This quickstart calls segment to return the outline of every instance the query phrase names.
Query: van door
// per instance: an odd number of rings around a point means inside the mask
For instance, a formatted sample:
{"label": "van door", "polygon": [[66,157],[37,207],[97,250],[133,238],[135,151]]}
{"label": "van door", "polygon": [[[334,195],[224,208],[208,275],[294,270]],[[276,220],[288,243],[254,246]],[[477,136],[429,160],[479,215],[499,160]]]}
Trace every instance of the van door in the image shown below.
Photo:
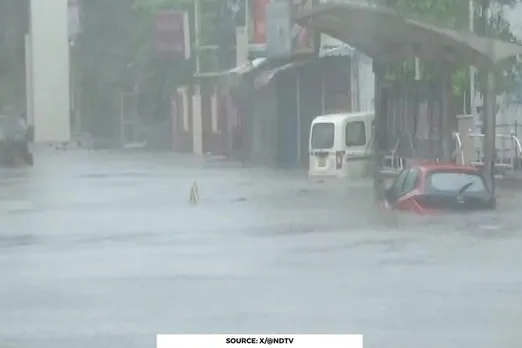
{"label": "van door", "polygon": [[327,122],[313,124],[311,132],[310,145],[310,156],[311,161],[310,166],[319,170],[324,171],[332,168],[331,160],[329,155],[333,149],[335,141],[335,123]]}
{"label": "van door", "polygon": [[369,136],[370,138],[372,134],[367,134],[366,127],[366,123],[364,120],[348,121],[345,127],[345,138],[344,140],[346,149],[345,154],[345,161],[349,165],[361,167],[356,170],[361,176],[363,173],[363,168],[366,167],[363,163],[368,161],[367,145]]}

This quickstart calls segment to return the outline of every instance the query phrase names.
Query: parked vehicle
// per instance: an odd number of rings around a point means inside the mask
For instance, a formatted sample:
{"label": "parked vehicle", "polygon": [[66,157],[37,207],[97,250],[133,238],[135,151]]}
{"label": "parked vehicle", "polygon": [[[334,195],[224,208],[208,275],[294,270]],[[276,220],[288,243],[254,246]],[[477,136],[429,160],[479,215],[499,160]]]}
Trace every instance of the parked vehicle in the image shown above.
{"label": "parked vehicle", "polygon": [[443,164],[433,163],[415,165],[403,170],[396,178],[386,192],[385,206],[392,209],[407,211],[423,214],[427,214],[440,211],[468,211],[491,210],[496,208],[496,199],[487,186],[485,180],[480,171],[472,167],[454,164]]}
{"label": "parked vehicle", "polygon": [[374,112],[360,112],[358,113],[342,113],[318,116],[312,121],[309,142],[309,176],[327,176],[361,178],[369,176],[372,163],[372,153],[373,130]]}

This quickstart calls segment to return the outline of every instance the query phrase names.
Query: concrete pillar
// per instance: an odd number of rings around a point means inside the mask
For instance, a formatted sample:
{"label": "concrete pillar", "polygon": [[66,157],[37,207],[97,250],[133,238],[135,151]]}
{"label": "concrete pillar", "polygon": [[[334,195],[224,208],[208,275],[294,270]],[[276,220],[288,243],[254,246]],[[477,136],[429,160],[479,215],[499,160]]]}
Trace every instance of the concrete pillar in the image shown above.
{"label": "concrete pillar", "polygon": [[29,79],[32,85],[28,90],[32,95],[28,94],[27,98],[31,98],[32,107],[28,111],[32,113],[34,124],[34,138],[36,142],[68,142],[71,136],[70,121],[70,95],[68,17],[68,0],[30,0],[30,35],[31,67],[27,69],[33,76]]}
{"label": "concrete pillar", "polygon": [[382,98],[382,88],[384,83],[385,71],[385,65],[375,60],[373,62],[373,70],[375,78],[374,91],[374,111],[375,115],[374,124],[374,141],[373,145],[374,155],[373,181],[375,198],[377,202],[381,202],[385,197],[385,189],[383,176],[381,171],[381,167],[383,162],[383,157],[386,150],[385,138],[386,130],[386,116]]}
{"label": "concrete pillar", "polygon": [[495,79],[495,71],[493,66],[488,67],[485,86],[484,101],[484,114],[483,118],[484,132],[484,140],[483,145],[484,149],[484,175],[490,189],[494,194],[494,175],[496,151],[496,146],[495,142],[496,138],[496,97],[495,88],[496,84]]}
{"label": "concrete pillar", "polygon": [[25,37],[25,65],[26,101],[26,121],[29,126],[34,126],[33,98],[33,73],[32,50],[31,35],[27,34]]}

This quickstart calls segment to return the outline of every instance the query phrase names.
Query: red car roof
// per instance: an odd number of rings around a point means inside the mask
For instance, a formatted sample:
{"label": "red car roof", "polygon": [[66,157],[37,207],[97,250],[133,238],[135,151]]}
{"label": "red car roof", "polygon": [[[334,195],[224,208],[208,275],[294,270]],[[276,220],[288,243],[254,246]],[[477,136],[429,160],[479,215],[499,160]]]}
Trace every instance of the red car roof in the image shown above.
{"label": "red car roof", "polygon": [[425,173],[442,170],[445,171],[451,171],[471,173],[480,173],[475,167],[456,164],[450,164],[430,163],[425,164],[421,164],[413,165],[412,168],[417,168]]}

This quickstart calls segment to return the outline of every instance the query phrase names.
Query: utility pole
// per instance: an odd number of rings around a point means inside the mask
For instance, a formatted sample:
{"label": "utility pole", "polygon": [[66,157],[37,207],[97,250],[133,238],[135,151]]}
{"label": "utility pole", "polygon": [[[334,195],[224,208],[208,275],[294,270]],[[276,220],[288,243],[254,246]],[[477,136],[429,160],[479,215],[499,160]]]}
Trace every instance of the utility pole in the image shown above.
{"label": "utility pole", "polygon": [[198,74],[200,73],[200,13],[201,9],[200,4],[200,0],[194,0],[194,42],[196,70],[195,73]]}
{"label": "utility pole", "polygon": [[[203,141],[202,128],[201,105],[201,93],[200,86],[198,81],[194,81],[193,85],[192,100],[192,149],[194,154],[203,154]],[[194,41],[195,61],[196,65],[194,74],[197,76],[201,73],[201,61],[200,57],[201,51],[201,0],[194,0]]]}
{"label": "utility pole", "polygon": [[420,80],[421,78],[420,66],[420,62],[418,57],[415,57],[415,80]]}
{"label": "utility pole", "polygon": [[[475,92],[475,67],[470,65],[470,87],[469,91],[470,95],[470,113],[473,118],[473,132],[477,132],[478,122],[478,115],[476,115]],[[474,31],[474,0],[469,0],[469,30],[472,34]]]}

